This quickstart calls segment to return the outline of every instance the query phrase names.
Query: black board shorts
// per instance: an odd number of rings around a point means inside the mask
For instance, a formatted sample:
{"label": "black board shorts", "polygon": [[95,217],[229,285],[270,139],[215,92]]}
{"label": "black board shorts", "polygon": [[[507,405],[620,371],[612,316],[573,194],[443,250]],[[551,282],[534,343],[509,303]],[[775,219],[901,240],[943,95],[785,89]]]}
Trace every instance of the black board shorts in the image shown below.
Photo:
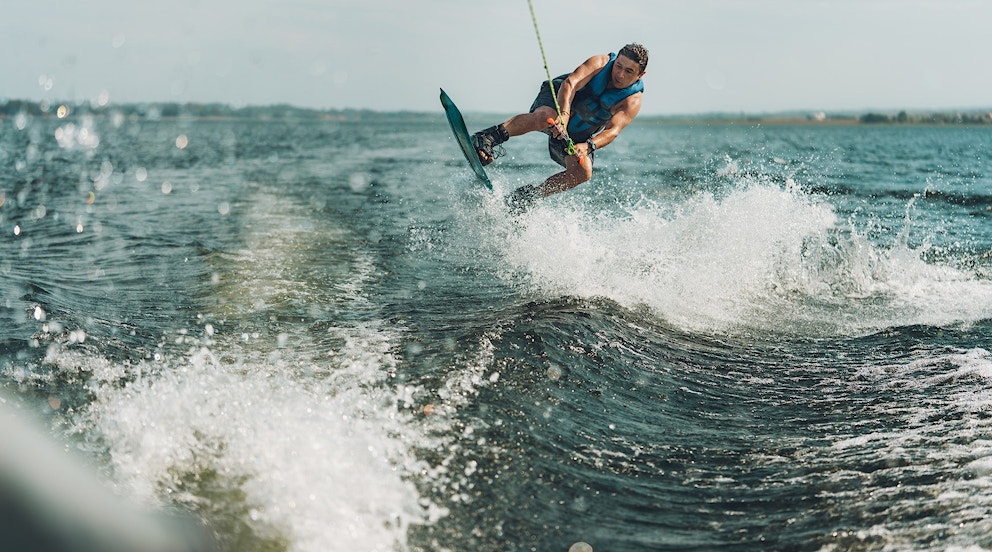
{"label": "black board shorts", "polygon": [[[549,138],[549,154],[552,160],[564,167],[565,163],[567,144],[566,140],[558,139],[553,136],[551,128],[543,131]],[[550,107],[554,111],[556,111],[555,100],[548,82],[545,79],[542,83],[537,96],[531,106],[530,111],[532,113],[542,106]],[[553,79],[555,90],[558,90],[563,82],[569,75],[565,74]],[[594,152],[590,152],[588,156],[590,163],[594,163]]]}

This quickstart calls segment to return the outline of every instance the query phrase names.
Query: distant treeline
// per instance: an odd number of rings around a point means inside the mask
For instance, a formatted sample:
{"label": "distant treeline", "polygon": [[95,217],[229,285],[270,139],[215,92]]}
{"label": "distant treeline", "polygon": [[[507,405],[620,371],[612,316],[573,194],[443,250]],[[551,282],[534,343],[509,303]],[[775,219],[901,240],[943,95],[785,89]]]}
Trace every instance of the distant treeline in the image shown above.
{"label": "distant treeline", "polygon": [[[34,117],[65,117],[83,114],[121,116],[126,118],[155,119],[181,119],[306,120],[372,121],[377,120],[434,120],[441,118],[441,110],[434,112],[384,112],[362,109],[326,110],[300,107],[284,104],[261,106],[235,106],[219,103],[183,103],[171,102],[94,105],[90,102],[70,103],[7,100],[0,103],[0,119],[24,115]],[[710,113],[694,115],[664,115],[642,116],[638,121],[663,123],[686,124],[742,123],[747,124],[776,123],[805,124],[859,124],[982,125],[992,124],[992,109],[948,112],[900,112],[893,114],[871,112],[860,115],[794,112],[767,114],[723,113]]]}
{"label": "distant treeline", "polygon": [[992,111],[965,113],[960,112],[950,113],[939,113],[910,114],[905,111],[901,111],[894,116],[880,113],[868,113],[861,116],[858,121],[868,124],[953,124],[976,125],[992,124]]}
{"label": "distant treeline", "polygon": [[829,113],[821,112],[813,113],[797,111],[755,114],[741,113],[715,113],[657,116],[643,116],[637,121],[667,124],[761,124],[785,124],[850,125],[854,124],[883,125],[992,125],[992,110],[979,110],[944,112],[922,112],[910,113],[906,111],[891,114],[887,113],[870,112],[862,114],[848,113]]}

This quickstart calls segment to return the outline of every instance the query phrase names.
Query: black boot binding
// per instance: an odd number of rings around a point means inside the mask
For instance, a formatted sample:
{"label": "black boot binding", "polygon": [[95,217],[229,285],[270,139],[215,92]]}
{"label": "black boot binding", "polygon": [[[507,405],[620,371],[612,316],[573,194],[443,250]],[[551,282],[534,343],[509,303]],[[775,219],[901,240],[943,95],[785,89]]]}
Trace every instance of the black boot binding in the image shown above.
{"label": "black boot binding", "polygon": [[505,155],[505,150],[499,145],[509,139],[509,135],[504,126],[500,124],[475,133],[472,137],[472,143],[477,152],[481,152],[491,158],[488,161],[479,156],[483,166],[487,165],[497,158]]}

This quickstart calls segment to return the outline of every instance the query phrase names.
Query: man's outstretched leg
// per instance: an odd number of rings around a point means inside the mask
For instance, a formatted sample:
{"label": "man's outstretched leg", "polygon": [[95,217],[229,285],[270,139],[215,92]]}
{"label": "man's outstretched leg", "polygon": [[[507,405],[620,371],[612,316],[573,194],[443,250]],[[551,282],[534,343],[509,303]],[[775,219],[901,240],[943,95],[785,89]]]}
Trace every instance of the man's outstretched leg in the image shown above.
{"label": "man's outstretched leg", "polygon": [[475,149],[483,166],[488,165],[506,152],[499,146],[510,138],[535,131],[543,131],[549,127],[547,120],[557,116],[554,110],[547,107],[542,106],[529,113],[519,114],[511,118],[502,124],[491,127],[475,133],[472,137],[472,142]]}

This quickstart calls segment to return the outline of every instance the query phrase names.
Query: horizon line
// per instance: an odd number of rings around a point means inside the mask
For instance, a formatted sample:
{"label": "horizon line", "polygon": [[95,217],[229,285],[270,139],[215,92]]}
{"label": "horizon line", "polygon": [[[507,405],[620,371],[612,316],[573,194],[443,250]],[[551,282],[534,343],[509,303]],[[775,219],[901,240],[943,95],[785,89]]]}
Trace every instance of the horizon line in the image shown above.
{"label": "horizon line", "polygon": [[[237,104],[220,101],[191,101],[159,100],[99,103],[92,100],[32,100],[20,98],[0,98],[0,108],[7,108],[11,103],[36,107],[39,112],[46,114],[63,106],[79,109],[84,108],[94,111],[112,110],[116,108],[136,109],[165,106],[174,107],[204,107],[221,108],[232,111],[276,109],[333,114],[362,112],[386,115],[395,114],[440,114],[443,110],[397,109],[382,109],[366,107],[342,107],[332,108],[303,106],[286,102],[263,104]],[[992,106],[974,106],[969,107],[893,108],[786,108],[778,110],[764,109],[760,110],[730,109],[691,112],[645,113],[640,114],[641,119],[656,118],[712,117],[733,118],[800,116],[840,116],[855,117],[868,114],[895,115],[903,113],[917,116],[921,115],[977,113],[992,113]],[[469,110],[465,114],[482,115],[504,114],[510,112]],[[0,109],[0,118],[6,115]]]}

